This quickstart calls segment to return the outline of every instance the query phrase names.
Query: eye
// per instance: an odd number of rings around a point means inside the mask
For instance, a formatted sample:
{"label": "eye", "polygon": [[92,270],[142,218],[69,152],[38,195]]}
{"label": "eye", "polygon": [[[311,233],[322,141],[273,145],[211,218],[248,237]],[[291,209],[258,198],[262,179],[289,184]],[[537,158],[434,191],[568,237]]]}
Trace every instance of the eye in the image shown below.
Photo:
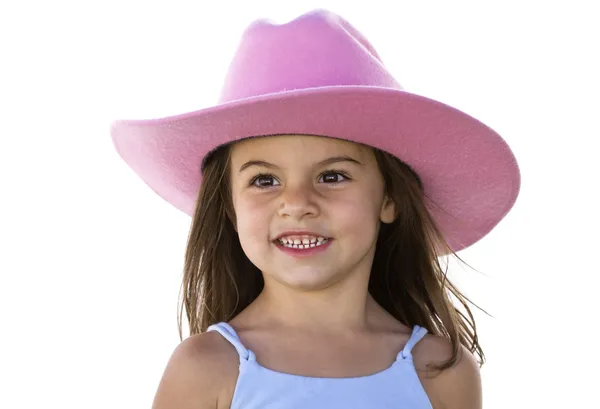
{"label": "eye", "polygon": [[250,185],[251,185],[258,188],[265,188],[275,186],[277,182],[274,176],[267,174],[260,174],[251,180]]}
{"label": "eye", "polygon": [[343,180],[347,180],[350,178],[343,173],[338,171],[327,171],[321,175],[320,180],[321,180],[327,184],[336,184],[343,181]]}

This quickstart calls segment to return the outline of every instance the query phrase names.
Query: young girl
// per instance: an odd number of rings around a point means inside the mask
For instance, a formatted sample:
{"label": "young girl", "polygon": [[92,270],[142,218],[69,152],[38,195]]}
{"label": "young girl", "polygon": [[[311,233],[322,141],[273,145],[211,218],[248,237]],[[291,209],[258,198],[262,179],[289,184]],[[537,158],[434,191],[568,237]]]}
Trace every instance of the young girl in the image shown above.
{"label": "young girl", "polygon": [[160,120],[115,122],[111,131],[118,153],[158,195],[193,217],[187,247],[183,285],[185,307],[191,334],[172,353],[154,400],[154,409],[255,408],[419,408],[474,409],[482,406],[479,366],[485,361],[467,299],[447,278],[439,260],[476,242],[493,229],[514,205],[521,180],[513,153],[499,135],[470,116],[444,104],[404,91],[386,69],[370,43],[343,18],[319,9],[280,26],[259,20],[247,28],[228,72],[218,106]]}

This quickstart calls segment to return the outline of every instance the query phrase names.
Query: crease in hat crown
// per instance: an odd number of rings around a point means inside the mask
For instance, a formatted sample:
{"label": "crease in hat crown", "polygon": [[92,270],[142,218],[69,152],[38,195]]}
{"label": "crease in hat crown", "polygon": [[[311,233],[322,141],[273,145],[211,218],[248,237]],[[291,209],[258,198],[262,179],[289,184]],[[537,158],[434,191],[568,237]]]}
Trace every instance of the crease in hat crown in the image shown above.
{"label": "crease in hat crown", "polygon": [[275,24],[269,20],[257,20],[244,31],[236,52],[227,72],[219,100],[219,104],[265,95],[295,90],[304,89],[343,86],[358,86],[379,87],[403,90],[400,85],[385,68],[375,49],[364,36],[340,16],[326,10],[320,9],[301,16],[285,24]]}

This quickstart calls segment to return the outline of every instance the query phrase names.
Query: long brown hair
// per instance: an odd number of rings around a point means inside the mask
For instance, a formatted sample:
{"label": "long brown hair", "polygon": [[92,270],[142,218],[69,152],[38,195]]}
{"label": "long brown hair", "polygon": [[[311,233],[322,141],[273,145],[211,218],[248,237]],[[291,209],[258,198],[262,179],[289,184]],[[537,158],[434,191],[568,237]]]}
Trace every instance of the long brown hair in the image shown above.
{"label": "long brown hair", "polygon": [[[442,268],[439,259],[446,255],[452,255],[460,259],[448,246],[427,209],[420,178],[408,166],[390,154],[373,148],[379,168],[384,178],[386,193],[396,203],[397,217],[393,223],[381,225],[369,283],[369,292],[378,303],[400,322],[410,327],[417,325],[424,327],[431,333],[449,339],[453,352],[448,361],[431,367],[437,371],[452,367],[459,357],[461,344],[478,355],[480,366],[485,362],[485,356],[479,343],[474,318],[468,305],[470,301],[447,279],[447,268]],[[178,309],[178,323],[180,339],[182,339],[182,313],[185,306],[191,335],[203,332],[213,323],[231,320],[257,298],[264,284],[261,272],[252,264],[243,251],[234,226],[235,217],[231,196],[229,176],[230,147],[226,145],[216,150],[205,163],[202,181],[195,212],[190,229],[186,251],[182,287],[183,298]],[[463,308],[463,312],[450,300],[452,295]]]}

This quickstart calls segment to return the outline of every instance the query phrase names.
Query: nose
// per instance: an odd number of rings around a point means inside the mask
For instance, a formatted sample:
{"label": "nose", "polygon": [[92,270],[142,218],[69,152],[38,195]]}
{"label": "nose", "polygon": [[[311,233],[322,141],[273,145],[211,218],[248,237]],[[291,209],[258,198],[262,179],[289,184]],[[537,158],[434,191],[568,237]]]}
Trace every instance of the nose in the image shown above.
{"label": "nose", "polygon": [[294,186],[289,185],[285,187],[280,196],[280,203],[278,213],[280,217],[290,217],[299,220],[306,217],[316,217],[319,213],[319,209],[315,200],[317,193],[312,185],[306,184],[299,184]]}

